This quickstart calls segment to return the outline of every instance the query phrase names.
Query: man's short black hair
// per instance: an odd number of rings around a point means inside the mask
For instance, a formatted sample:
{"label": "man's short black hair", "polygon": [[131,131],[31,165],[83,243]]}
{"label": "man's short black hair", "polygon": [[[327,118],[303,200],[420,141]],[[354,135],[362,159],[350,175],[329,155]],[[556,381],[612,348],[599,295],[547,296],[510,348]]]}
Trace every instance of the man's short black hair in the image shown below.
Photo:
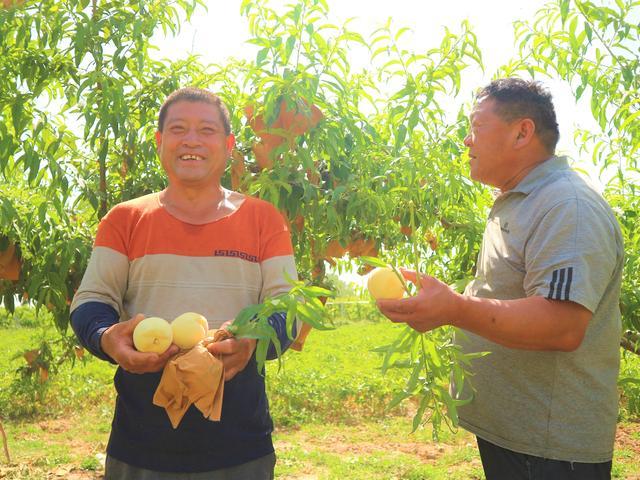
{"label": "man's short black hair", "polygon": [[217,107],[220,113],[226,136],[231,134],[230,116],[227,108],[220,98],[215,94],[205,89],[196,87],[186,87],[173,91],[167,98],[160,109],[158,120],[158,130],[162,133],[169,106],[179,101],[201,102],[213,105]]}
{"label": "man's short black hair", "polygon": [[485,87],[479,90],[476,96],[478,100],[488,97],[495,100],[495,112],[499,117],[508,122],[523,118],[529,118],[534,122],[536,134],[549,153],[554,153],[559,137],[559,130],[550,92],[540,82],[515,78],[504,78],[495,80]]}

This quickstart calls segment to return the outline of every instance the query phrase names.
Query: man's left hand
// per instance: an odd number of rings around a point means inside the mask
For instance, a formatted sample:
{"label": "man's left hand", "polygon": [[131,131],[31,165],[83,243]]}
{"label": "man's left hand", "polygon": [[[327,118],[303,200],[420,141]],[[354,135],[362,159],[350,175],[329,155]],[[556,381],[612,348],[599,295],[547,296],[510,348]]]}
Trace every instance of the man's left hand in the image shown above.
{"label": "man's left hand", "polygon": [[[256,346],[256,340],[244,338],[242,339],[232,338],[210,344],[206,347],[210,353],[218,358],[223,362],[225,369],[225,382],[231,379],[237,374],[244,369],[252,356]],[[219,328],[224,328],[232,322],[226,322]]]}

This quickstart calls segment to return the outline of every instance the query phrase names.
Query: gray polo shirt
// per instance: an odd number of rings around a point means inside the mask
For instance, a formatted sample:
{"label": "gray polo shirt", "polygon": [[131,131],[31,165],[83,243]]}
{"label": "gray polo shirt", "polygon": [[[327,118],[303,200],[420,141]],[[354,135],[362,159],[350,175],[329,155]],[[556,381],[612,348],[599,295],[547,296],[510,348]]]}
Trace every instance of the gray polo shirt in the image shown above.
{"label": "gray polo shirt", "polygon": [[[473,401],[459,410],[461,426],[488,441],[513,451],[552,459],[581,462],[604,462],[612,459],[618,404],[616,383],[619,369],[619,344],[621,332],[619,296],[623,263],[623,244],[619,226],[609,206],[593,188],[568,166],[566,158],[553,157],[532,170],[516,187],[497,197],[489,216],[478,261],[476,277],[467,287],[465,295],[498,299],[515,299],[535,296],[577,302],[594,313],[580,347],[575,352],[527,351],[503,347],[469,332],[459,333],[456,339],[465,352],[492,352],[472,362],[473,377],[467,379],[476,391]],[[462,390],[453,385],[453,391],[467,399],[469,382]]]}

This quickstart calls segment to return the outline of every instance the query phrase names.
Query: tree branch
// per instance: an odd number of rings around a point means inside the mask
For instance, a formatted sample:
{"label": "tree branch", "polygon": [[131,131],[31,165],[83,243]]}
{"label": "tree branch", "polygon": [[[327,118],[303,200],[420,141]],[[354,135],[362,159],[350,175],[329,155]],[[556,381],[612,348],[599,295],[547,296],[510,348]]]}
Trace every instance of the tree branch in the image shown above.
{"label": "tree branch", "polygon": [[6,434],[1,422],[0,423],[0,432],[2,436],[5,455],[9,464],[11,463],[11,460],[8,447],[8,443]]}
{"label": "tree branch", "polygon": [[620,346],[626,350],[640,356],[640,333],[627,330],[623,335],[620,342]]}

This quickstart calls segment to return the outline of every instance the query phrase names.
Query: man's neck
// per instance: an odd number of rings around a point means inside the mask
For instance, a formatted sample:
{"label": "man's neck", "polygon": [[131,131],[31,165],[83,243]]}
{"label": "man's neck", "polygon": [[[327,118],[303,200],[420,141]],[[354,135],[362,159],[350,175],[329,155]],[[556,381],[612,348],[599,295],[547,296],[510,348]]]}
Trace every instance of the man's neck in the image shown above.
{"label": "man's neck", "polygon": [[498,187],[502,193],[506,192],[513,189],[534,169],[541,164],[553,157],[553,154],[546,154],[542,155],[538,155],[527,160],[521,163],[519,171],[518,170]]}
{"label": "man's neck", "polygon": [[232,199],[234,192],[229,191],[218,185],[207,189],[183,187],[170,184],[166,189],[160,192],[159,199],[161,204],[170,214],[179,219],[188,223],[199,224],[209,223],[232,213],[239,205]]}

